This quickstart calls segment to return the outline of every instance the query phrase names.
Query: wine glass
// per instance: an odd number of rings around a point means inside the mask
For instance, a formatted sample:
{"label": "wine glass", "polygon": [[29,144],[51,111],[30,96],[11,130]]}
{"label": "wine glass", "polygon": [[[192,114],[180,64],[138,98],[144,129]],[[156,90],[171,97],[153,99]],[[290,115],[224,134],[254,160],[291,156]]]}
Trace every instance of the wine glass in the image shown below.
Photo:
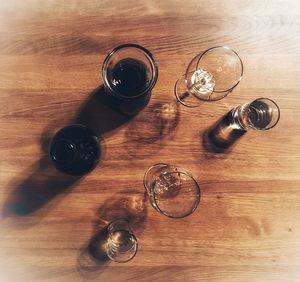
{"label": "wine glass", "polygon": [[183,218],[193,213],[196,209],[200,201],[200,187],[192,175],[187,170],[175,166],[162,163],[160,163],[150,167],[145,174],[144,179],[144,185],[148,195],[151,204],[157,211],[166,216],[173,218]]}
{"label": "wine glass", "polygon": [[175,95],[178,101],[185,106],[190,107],[196,107],[205,101],[216,101],[225,97],[238,85],[242,78],[243,74],[243,63],[237,52],[226,46],[216,46],[218,47],[213,47],[199,54],[192,59],[188,66],[185,74],[176,81],[175,88]]}

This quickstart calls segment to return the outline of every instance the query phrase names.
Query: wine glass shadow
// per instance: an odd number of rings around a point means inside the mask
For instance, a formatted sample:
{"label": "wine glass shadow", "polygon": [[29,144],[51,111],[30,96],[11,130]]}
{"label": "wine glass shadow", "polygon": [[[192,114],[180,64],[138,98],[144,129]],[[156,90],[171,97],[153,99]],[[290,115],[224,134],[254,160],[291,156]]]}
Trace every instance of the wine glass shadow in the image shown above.
{"label": "wine glass shadow", "polygon": [[228,113],[218,120],[218,121],[205,131],[202,137],[202,144],[205,150],[209,152],[216,153],[227,153],[231,150],[233,145],[247,132],[236,127],[232,122],[231,113],[232,112],[228,112]]}
{"label": "wine glass shadow", "polygon": [[82,248],[77,259],[77,269],[82,276],[89,277],[95,275],[99,275],[111,261],[106,254],[106,245],[108,234],[107,228],[109,223],[119,218],[123,218],[127,219],[132,230],[138,236],[144,231],[147,214],[147,207],[146,203],[147,199],[147,193],[141,194],[138,190],[137,192],[123,193],[116,194],[106,200],[103,204],[97,211],[94,223],[93,234],[90,240]]}
{"label": "wine glass shadow", "polygon": [[118,105],[119,101],[110,95],[106,93],[103,84],[92,91],[86,102],[81,106],[78,112],[73,119],[71,123],[77,124],[81,124],[86,126],[90,128],[99,136],[105,134],[111,134],[116,129],[126,123],[134,117],[127,115],[120,112]]}
{"label": "wine glass shadow", "polygon": [[132,121],[126,129],[125,135],[126,139],[126,152],[130,157],[134,159],[137,157],[146,157],[155,154],[159,150],[163,148],[163,141],[172,138],[176,132],[177,125],[179,124],[180,118],[180,112],[179,103],[173,101],[163,103],[160,102],[150,105],[141,112]]}
{"label": "wine glass shadow", "polygon": [[159,139],[161,139],[167,136],[175,130],[179,122],[180,113],[178,104],[174,102],[170,102],[168,103],[156,103],[147,107],[146,109],[137,116],[134,119],[130,124],[126,132],[126,137],[132,141],[140,142],[145,143],[151,143]]}
{"label": "wine glass shadow", "polygon": [[145,226],[145,221],[147,217],[147,204],[146,206],[147,199],[147,195],[146,191],[142,194],[138,191],[130,191],[116,194],[111,197],[104,202],[97,212],[98,221],[97,222],[97,226],[98,226],[104,223],[108,223],[116,219],[121,218],[126,218],[129,222],[129,224],[137,235],[141,234]]}

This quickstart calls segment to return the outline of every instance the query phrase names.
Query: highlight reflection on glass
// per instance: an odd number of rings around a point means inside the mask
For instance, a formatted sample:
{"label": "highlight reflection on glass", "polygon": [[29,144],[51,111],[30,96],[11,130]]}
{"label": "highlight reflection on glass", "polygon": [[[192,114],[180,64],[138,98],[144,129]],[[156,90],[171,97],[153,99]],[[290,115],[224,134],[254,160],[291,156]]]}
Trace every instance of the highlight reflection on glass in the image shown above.
{"label": "highlight reflection on glass", "polygon": [[183,218],[193,213],[197,207],[200,201],[200,187],[192,175],[185,169],[170,165],[160,163],[149,168],[145,174],[144,179],[144,185],[149,197],[149,199],[152,205],[157,211],[166,216],[173,218]]}
{"label": "highlight reflection on glass", "polygon": [[239,56],[235,51],[228,47],[222,46],[213,47],[199,54],[190,62],[185,74],[176,82],[175,89],[175,95],[178,101],[185,106],[190,107],[197,107],[204,101],[216,101],[225,97],[237,86],[241,79],[243,74],[243,64]]}
{"label": "highlight reflection on glass", "polygon": [[234,108],[231,112],[233,125],[235,125],[236,128],[244,130],[252,129],[259,130],[267,130],[273,128],[278,122],[280,118],[280,111],[278,106],[273,100],[266,98],[259,98],[249,103],[243,104]]}
{"label": "highlight reflection on glass", "polygon": [[112,261],[119,262],[127,262],[132,259],[136,255],[138,246],[137,240],[135,236],[130,228],[129,223],[126,219],[117,219],[109,224],[108,229],[108,236],[106,250],[107,255]]}

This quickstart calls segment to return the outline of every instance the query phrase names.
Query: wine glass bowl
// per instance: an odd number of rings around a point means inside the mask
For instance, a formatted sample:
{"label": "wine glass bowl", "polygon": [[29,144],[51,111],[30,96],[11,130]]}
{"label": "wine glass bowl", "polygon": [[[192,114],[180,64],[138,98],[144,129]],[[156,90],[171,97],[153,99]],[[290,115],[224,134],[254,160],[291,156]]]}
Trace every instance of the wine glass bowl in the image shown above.
{"label": "wine glass bowl", "polygon": [[188,107],[196,107],[203,103],[203,101],[217,101],[227,96],[239,83],[243,75],[243,64],[241,59],[237,53],[229,47],[223,46],[216,46],[218,47],[213,47],[199,54],[192,59],[187,68],[185,75],[178,79],[175,85],[175,96],[180,103]]}
{"label": "wine glass bowl", "polygon": [[157,211],[166,216],[173,218],[183,218],[193,213],[196,209],[200,201],[200,187],[192,175],[185,169],[166,164],[156,164],[148,169],[144,177],[144,185],[148,195],[151,204]]}

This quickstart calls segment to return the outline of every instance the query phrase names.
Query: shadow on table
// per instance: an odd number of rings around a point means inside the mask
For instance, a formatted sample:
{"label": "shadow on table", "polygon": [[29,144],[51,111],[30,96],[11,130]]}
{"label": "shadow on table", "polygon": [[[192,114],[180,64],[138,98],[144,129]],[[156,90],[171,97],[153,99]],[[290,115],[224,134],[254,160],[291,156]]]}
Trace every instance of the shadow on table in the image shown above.
{"label": "shadow on table", "polygon": [[163,139],[170,138],[176,133],[176,129],[180,119],[179,103],[175,102],[168,102],[166,103],[157,103],[150,105],[137,115],[131,122],[127,128],[125,133],[126,141],[126,153],[132,158],[142,157],[142,158],[153,155],[163,148]]}
{"label": "shadow on table", "polygon": [[203,146],[208,152],[217,153],[225,153],[229,152],[232,147],[246,132],[246,131],[236,128],[233,124],[232,125],[230,111],[220,119],[206,131],[203,135],[202,142]]}
{"label": "shadow on table", "polygon": [[77,267],[78,271],[83,277],[88,278],[92,278],[99,275],[103,271],[104,271],[106,266],[111,262],[106,253],[106,245],[108,233],[107,226],[106,226],[101,229],[95,230],[94,234],[87,244],[81,248],[79,255],[77,259]]}
{"label": "shadow on table", "polygon": [[146,191],[142,196],[138,190],[137,193],[129,193],[131,194],[121,193],[113,196],[104,202],[104,204],[98,209],[92,238],[89,241],[81,250],[77,260],[77,268],[81,275],[87,278],[92,278],[91,276],[96,276],[105,270],[105,267],[111,263],[111,262],[106,254],[106,244],[108,233],[107,228],[109,223],[118,218],[126,218],[128,221],[135,235],[139,236],[144,229],[147,215],[147,207],[146,203],[147,197]]}
{"label": "shadow on table", "polygon": [[[16,185],[12,184],[13,188],[4,205],[3,212],[3,217],[16,216],[25,216],[34,212],[40,209],[48,202],[61,193],[70,192],[72,186],[82,178],[67,175],[61,173],[55,169],[48,155],[49,145],[53,136],[45,138],[44,133],[41,139],[41,146],[43,150],[43,156],[34,166],[34,171],[20,183]],[[70,123],[79,123],[87,126],[94,130],[98,136],[105,133],[112,131],[126,122],[131,118],[120,113],[115,109],[115,105],[105,92],[102,85],[92,92],[86,103],[80,108],[78,113]],[[101,157],[98,163],[98,167],[103,157],[104,151],[102,147],[104,143],[102,141],[101,152]]]}
{"label": "shadow on table", "polygon": [[[3,206],[2,215],[3,217],[26,216],[42,208],[46,203],[50,201],[59,194],[69,192],[71,188],[79,179],[79,177],[65,175],[56,170],[47,154],[40,158],[33,167],[34,167],[33,172],[18,184],[12,183],[13,187]],[[41,138],[41,144],[44,151],[49,145],[50,139]]]}
{"label": "shadow on table", "polygon": [[102,84],[92,92],[87,100],[80,108],[78,112],[72,121],[72,123],[76,123],[84,125],[90,128],[99,136],[104,134],[111,133],[116,129],[126,123],[134,117],[125,115],[120,112],[117,107],[117,101],[106,93]]}

